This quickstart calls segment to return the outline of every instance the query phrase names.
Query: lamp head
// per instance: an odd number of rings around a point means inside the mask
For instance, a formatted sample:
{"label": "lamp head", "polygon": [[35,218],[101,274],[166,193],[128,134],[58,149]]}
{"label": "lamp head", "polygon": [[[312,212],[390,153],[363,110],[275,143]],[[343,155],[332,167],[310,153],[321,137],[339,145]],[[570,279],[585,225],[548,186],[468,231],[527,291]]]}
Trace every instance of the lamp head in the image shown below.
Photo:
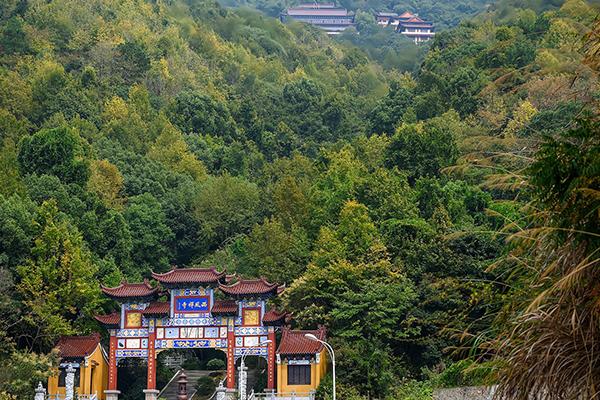
{"label": "lamp head", "polygon": [[306,337],[311,340],[315,341],[319,341],[319,340],[314,334],[308,333],[304,335],[306,336],[304,337]]}

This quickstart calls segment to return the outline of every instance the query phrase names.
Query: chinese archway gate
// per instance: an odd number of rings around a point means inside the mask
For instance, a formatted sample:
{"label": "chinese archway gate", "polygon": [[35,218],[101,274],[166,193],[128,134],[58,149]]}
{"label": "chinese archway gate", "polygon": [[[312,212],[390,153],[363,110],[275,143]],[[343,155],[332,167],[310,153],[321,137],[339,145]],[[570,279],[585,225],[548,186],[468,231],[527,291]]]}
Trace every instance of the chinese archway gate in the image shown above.
{"label": "chinese archway gate", "polygon": [[[176,268],[164,274],[151,274],[160,285],[153,286],[147,281],[140,283],[123,283],[113,288],[102,287],[102,291],[120,304],[120,312],[96,317],[110,332],[109,360],[109,379],[106,400],[117,400],[119,393],[117,389],[117,363],[121,358],[147,358],[147,387],[144,391],[146,400],[155,400],[159,392],[156,388],[156,353],[166,349],[184,349],[215,348],[225,352],[227,361],[227,388],[235,391],[235,361],[243,355],[254,355],[265,358],[267,362],[267,389],[275,390],[275,329],[283,324],[286,314],[266,309],[266,300],[282,291],[282,287],[262,279],[248,280],[241,279],[231,284],[233,277],[212,268],[208,269],[192,268],[180,269]],[[224,299],[216,299],[216,289],[223,294]],[[160,297],[167,298],[159,302]]]}

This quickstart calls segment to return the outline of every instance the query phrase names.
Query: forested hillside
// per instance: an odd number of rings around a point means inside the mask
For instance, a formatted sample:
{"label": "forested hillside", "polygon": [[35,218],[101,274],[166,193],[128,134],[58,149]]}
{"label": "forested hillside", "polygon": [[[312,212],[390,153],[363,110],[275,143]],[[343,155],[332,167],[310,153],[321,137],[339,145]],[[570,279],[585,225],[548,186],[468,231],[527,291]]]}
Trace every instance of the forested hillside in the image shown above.
{"label": "forested hillside", "polygon": [[[582,123],[595,109],[598,64],[583,62],[584,53],[594,54],[598,47],[583,47],[596,12],[583,0],[568,0],[558,10],[516,9],[483,15],[437,36],[418,71],[413,75],[379,65],[376,58],[344,41],[338,43],[315,29],[285,24],[253,11],[225,9],[212,1],[74,0],[13,0],[0,3],[0,363],[0,399],[29,399],[32,387],[56,360],[49,352],[59,335],[100,330],[92,316],[114,306],[100,295],[100,284],[115,285],[122,280],[136,281],[178,265],[214,266],[249,277],[260,276],[288,286],[278,306],[292,312],[299,328],[326,324],[339,358],[340,399],[427,398],[432,387],[479,383],[495,377],[492,356],[478,350],[471,360],[459,348],[473,344],[464,337],[493,338],[513,310],[509,297],[524,300],[529,294],[508,291],[516,278],[526,289],[528,276],[507,273],[508,266],[489,268],[515,246],[506,246],[506,235],[515,232],[530,211],[522,206],[546,192],[528,169],[540,144],[575,127],[594,139],[597,126]],[[566,182],[560,168],[545,179]]]}
{"label": "forested hillside", "polygon": [[[406,11],[417,14],[422,18],[435,23],[438,32],[458,25],[461,21],[469,19],[481,13],[507,15],[518,9],[530,9],[539,13],[549,10],[559,8],[564,0],[541,0],[497,1],[492,2],[480,0],[422,0],[418,1],[412,0],[338,0],[336,4],[358,13],[364,13],[374,20],[373,12],[382,11],[391,11],[400,14]],[[228,7],[245,7],[258,9],[268,15],[276,17],[286,8],[305,2],[290,0],[220,0],[219,3]]]}

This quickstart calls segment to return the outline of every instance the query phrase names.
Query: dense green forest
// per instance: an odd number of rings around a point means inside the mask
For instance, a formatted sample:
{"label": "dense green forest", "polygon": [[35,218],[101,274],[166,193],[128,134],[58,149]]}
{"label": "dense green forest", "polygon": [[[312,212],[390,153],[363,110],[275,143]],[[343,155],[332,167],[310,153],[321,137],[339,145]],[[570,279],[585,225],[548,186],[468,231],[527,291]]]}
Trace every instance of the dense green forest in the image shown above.
{"label": "dense green forest", "polygon": [[[437,35],[427,52],[413,47],[410,62],[386,58],[374,42],[345,35],[335,41],[310,26],[287,24],[249,9],[228,9],[208,0],[51,0],[11,0],[0,3],[0,366],[0,399],[30,399],[32,385],[45,377],[56,358],[50,351],[59,335],[100,330],[92,316],[114,306],[100,294],[99,285],[139,280],[177,265],[214,266],[249,277],[260,276],[288,286],[277,306],[293,313],[295,327],[311,328],[324,323],[339,354],[339,398],[427,399],[433,387],[506,381],[506,393],[519,393],[518,375],[526,376],[528,368],[501,375],[512,361],[528,366],[518,331],[511,328],[518,312],[537,296],[542,304],[562,304],[552,285],[559,282],[563,291],[565,267],[541,273],[535,261],[548,256],[576,258],[586,267],[597,250],[599,149],[596,112],[599,33],[591,30],[597,11],[583,0],[568,0],[563,4],[499,3],[485,13]],[[596,279],[584,276],[567,288],[585,305],[597,300]],[[526,229],[549,226],[556,229],[535,231],[541,245],[532,244]],[[480,6],[464,6],[464,13],[475,12]],[[593,326],[593,314],[580,320]],[[319,395],[328,399],[326,382]],[[596,233],[594,243],[584,232]],[[530,334],[535,326],[520,326]],[[551,250],[560,246],[564,257]]]}

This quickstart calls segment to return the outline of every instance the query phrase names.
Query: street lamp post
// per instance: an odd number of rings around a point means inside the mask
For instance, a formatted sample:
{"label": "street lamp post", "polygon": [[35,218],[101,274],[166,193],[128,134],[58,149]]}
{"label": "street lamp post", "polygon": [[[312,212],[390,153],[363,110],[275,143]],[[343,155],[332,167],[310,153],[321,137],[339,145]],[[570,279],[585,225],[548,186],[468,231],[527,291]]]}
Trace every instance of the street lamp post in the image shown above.
{"label": "street lamp post", "polygon": [[333,349],[331,345],[328,343],[318,338],[313,334],[307,333],[309,334],[305,334],[305,335],[308,339],[322,343],[327,349],[329,354],[330,354],[332,362],[332,378],[333,400],[336,400],[336,381],[335,358],[335,354]]}
{"label": "street lamp post", "polygon": [[[240,365],[239,388],[239,394],[241,400],[246,400],[246,380],[247,376],[245,370],[245,362],[244,364],[245,359],[248,354],[246,351],[241,357],[240,361]],[[259,346],[262,345],[272,343],[272,340],[267,340],[260,342]],[[251,347],[257,347],[256,345]]]}

